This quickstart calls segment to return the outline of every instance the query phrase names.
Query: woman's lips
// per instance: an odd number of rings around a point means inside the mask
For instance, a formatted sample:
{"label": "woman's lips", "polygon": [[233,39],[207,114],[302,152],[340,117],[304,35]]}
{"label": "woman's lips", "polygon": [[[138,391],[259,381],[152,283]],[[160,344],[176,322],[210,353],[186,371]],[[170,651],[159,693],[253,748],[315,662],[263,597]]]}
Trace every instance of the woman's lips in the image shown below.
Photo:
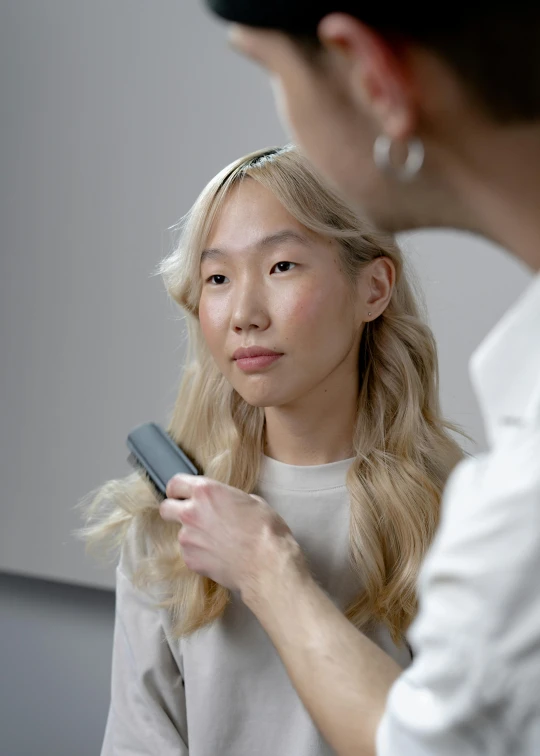
{"label": "woman's lips", "polygon": [[244,372],[255,372],[267,367],[276,361],[281,358],[282,354],[276,354],[272,355],[263,355],[256,357],[239,358],[235,361],[237,366]]}
{"label": "woman's lips", "polygon": [[265,348],[253,347],[241,348],[234,352],[233,359],[238,367],[244,372],[256,372],[268,367],[281,358],[283,354]]}

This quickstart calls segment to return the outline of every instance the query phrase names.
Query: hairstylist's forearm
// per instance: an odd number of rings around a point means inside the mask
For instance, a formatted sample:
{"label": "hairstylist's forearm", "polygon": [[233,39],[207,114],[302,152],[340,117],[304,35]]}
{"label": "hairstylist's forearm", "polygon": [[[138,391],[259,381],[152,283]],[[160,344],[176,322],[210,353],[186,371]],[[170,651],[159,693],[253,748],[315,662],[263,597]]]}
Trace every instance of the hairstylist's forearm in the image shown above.
{"label": "hairstylist's forearm", "polygon": [[274,550],[254,585],[242,592],[243,599],[267,631],[282,659],[290,677],[306,707],[324,736],[339,756],[370,756],[375,753],[376,731],[383,713],[389,689],[401,671],[400,667],[385,653],[364,635],[355,629],[313,580],[299,555],[298,546],[289,538],[276,539]]}

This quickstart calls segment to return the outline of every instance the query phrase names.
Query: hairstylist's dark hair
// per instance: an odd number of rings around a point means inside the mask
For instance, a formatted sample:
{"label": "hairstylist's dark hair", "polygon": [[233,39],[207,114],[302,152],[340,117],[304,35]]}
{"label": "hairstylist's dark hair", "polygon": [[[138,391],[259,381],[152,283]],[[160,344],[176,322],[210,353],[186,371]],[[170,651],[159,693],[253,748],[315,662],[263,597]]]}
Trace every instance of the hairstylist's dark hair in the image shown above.
{"label": "hairstylist's dark hair", "polygon": [[[436,53],[453,68],[471,94],[487,113],[500,122],[532,121],[540,118],[540,4],[517,0],[513,3],[493,3],[486,7],[468,7],[463,3],[449,4],[446,14],[440,9],[429,11],[426,7],[423,18],[414,7],[410,12],[395,14],[389,9],[384,22],[375,22],[366,18],[366,23],[396,45],[411,40]],[[320,44],[315,34],[303,34],[299,36],[293,33],[292,37],[310,56],[316,58]],[[359,4],[357,18],[364,20],[363,4]],[[437,12],[437,20],[431,15]]]}

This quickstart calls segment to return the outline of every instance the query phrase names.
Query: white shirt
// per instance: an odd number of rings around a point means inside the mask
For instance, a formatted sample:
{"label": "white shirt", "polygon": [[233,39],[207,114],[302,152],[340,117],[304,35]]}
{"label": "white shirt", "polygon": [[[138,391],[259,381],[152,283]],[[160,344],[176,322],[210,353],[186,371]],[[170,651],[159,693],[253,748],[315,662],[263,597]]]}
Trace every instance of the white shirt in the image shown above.
{"label": "white shirt", "polygon": [[490,451],[476,459],[467,459],[454,472],[444,496],[442,524],[422,570],[420,581],[420,613],[409,634],[416,660],[393,685],[377,738],[378,756],[538,756],[540,752],[540,275],[515,307],[507,314],[474,355],[470,369],[484,417]]}

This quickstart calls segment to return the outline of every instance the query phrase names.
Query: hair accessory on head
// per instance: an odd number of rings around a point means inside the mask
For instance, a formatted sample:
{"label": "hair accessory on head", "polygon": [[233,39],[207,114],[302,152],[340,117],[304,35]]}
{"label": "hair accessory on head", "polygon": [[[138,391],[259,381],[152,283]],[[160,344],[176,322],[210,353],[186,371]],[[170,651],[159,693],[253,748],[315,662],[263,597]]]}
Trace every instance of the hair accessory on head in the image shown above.
{"label": "hair accessory on head", "polygon": [[271,147],[261,151],[253,157],[251,161],[245,167],[256,167],[267,162],[272,160],[274,156],[280,155],[291,150],[293,145],[288,144],[280,147]]}
{"label": "hair accessory on head", "polygon": [[391,158],[391,150],[393,142],[392,138],[385,134],[380,134],[375,141],[373,149],[373,153],[374,161],[378,168],[393,175],[400,180],[405,182],[410,181],[417,176],[423,165],[425,152],[421,138],[416,137],[407,141],[407,156],[404,163],[400,166],[394,165]]}

